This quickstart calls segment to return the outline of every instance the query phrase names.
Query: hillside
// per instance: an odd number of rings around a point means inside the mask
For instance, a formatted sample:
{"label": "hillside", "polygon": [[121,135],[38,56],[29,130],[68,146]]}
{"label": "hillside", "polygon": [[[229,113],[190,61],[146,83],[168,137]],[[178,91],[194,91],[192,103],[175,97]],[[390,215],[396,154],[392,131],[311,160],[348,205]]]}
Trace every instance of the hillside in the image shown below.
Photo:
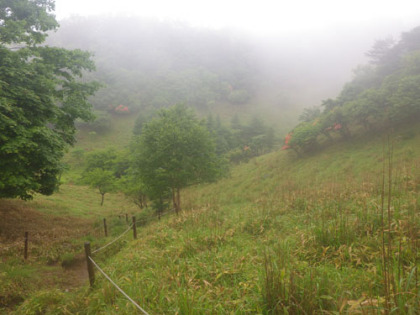
{"label": "hillside", "polygon": [[[153,314],[418,314],[420,307],[418,269],[420,265],[420,26],[401,35],[399,41],[378,40],[367,53],[369,64],[357,67],[353,79],[345,84],[336,98],[333,91],[346,70],[334,69],[318,76],[318,59],[332,55],[308,45],[305,53],[316,59],[294,58],[294,47],[262,40],[259,45],[237,33],[193,28],[183,24],[122,17],[71,18],[44,44],[46,32],[57,28],[51,1],[26,1],[8,4],[0,28],[6,36],[0,42],[4,71],[0,76],[0,117],[1,123],[0,166],[0,312],[15,314],[134,314],[133,300]],[[96,283],[86,270],[86,261],[96,272]],[[21,4],[32,14],[29,22],[22,12]],[[133,301],[120,294],[112,278]],[[329,91],[331,98],[322,101],[317,97]]]}
{"label": "hillside", "polygon": [[[420,306],[417,270],[419,266],[420,148],[420,126],[415,124],[391,133],[389,143],[385,134],[336,144],[319,153],[296,160],[294,153],[281,151],[257,158],[234,168],[229,177],[217,183],[188,189],[184,202],[184,211],[178,216],[167,216],[138,230],[138,240],[133,241],[128,237],[112,249],[122,249],[114,255],[100,255],[95,257],[106,272],[137,302],[151,314],[174,313],[185,314],[270,313],[359,313],[376,312],[390,305],[398,314],[415,314]],[[40,305],[51,313],[107,313],[132,314],[134,310],[131,304],[112,287],[101,275],[97,275],[97,283],[92,291],[82,289],[70,295],[60,294],[60,299],[53,299],[57,292],[41,293],[25,301],[16,313],[31,312],[41,297],[49,303]],[[386,184],[382,189],[383,176]],[[388,159],[388,150],[393,157]]]}
{"label": "hillside", "polygon": [[97,71],[87,75],[88,79],[98,80],[104,85],[91,100],[94,107],[104,115],[114,112],[119,105],[126,106],[131,116],[180,103],[184,103],[196,109],[201,117],[211,113],[220,115],[223,121],[228,121],[236,114],[245,120],[258,114],[282,136],[296,124],[298,112],[305,106],[313,106],[324,98],[333,96],[338,92],[341,85],[351,78],[351,69],[364,60],[363,53],[371,45],[374,35],[359,38],[347,30],[342,29],[320,35],[306,37],[299,34],[284,37],[260,39],[236,31],[193,28],[187,24],[129,17],[114,16],[110,17],[73,17],[60,22],[60,29],[49,36],[47,44],[66,48],[87,50],[93,54]]}

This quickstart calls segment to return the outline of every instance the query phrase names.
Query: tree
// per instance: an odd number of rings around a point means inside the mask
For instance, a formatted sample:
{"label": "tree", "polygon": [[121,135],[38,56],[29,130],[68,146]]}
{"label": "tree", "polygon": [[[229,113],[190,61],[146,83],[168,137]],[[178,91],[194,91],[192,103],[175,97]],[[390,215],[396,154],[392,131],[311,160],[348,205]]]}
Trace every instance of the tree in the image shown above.
{"label": "tree", "polygon": [[177,105],[168,109],[161,110],[156,117],[144,126],[140,137],[136,139],[133,145],[134,165],[151,194],[153,199],[158,200],[170,190],[174,207],[177,212],[181,209],[180,193],[181,189],[193,184],[215,180],[221,173],[221,162],[215,151],[215,145],[207,129],[196,118],[193,112],[182,105]]}
{"label": "tree", "polygon": [[87,164],[83,173],[82,178],[82,183],[86,184],[93,188],[97,188],[101,196],[101,207],[104,202],[104,198],[105,194],[114,190],[116,186],[117,176],[121,172],[119,169],[119,161],[117,152],[111,148],[109,149],[100,150],[89,153],[86,158]]}
{"label": "tree", "polygon": [[119,183],[121,187],[124,194],[134,202],[140,209],[147,208],[147,188],[138,176],[135,176],[135,173],[131,172],[130,173],[122,177]]}
{"label": "tree", "polygon": [[302,122],[292,130],[292,135],[288,135],[286,146],[287,145],[298,153],[303,152],[307,152],[313,150],[317,145],[317,138],[319,134],[320,130],[320,125],[306,122]]}
{"label": "tree", "polygon": [[394,41],[392,37],[388,37],[388,38],[380,40],[375,41],[374,45],[373,46],[366,54],[366,56],[370,58],[370,63],[377,65],[384,63],[391,50],[391,49],[394,45]]}
{"label": "tree", "polygon": [[55,29],[59,26],[51,12],[54,8],[54,0],[5,0],[0,2],[0,197],[30,199],[34,193],[52,194],[59,184],[58,177],[62,168],[61,159],[67,146],[74,143],[75,120],[79,118],[86,121],[92,118],[91,107],[87,100],[98,88],[98,83],[82,83],[78,81],[84,71],[94,70],[94,64],[89,53],[78,50],[68,50],[41,45],[47,36],[47,31]]}
{"label": "tree", "polygon": [[85,173],[83,178],[83,182],[89,185],[90,187],[98,189],[101,196],[101,206],[103,205],[104,201],[105,194],[114,190],[115,188],[115,181],[116,179],[112,171],[108,170],[102,170],[97,168]]}
{"label": "tree", "polygon": [[321,111],[320,107],[314,106],[310,108],[304,108],[302,113],[301,113],[299,117],[299,121],[304,122],[310,122],[314,120],[320,116],[321,115]]}

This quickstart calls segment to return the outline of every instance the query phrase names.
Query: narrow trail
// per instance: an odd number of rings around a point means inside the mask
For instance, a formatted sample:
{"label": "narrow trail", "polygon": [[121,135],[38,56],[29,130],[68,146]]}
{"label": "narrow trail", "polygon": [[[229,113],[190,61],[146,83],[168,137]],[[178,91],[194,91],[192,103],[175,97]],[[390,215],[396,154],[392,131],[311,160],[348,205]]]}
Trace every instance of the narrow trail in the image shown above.
{"label": "narrow trail", "polygon": [[[81,238],[92,230],[93,221],[90,219],[78,218],[67,216],[57,216],[43,213],[30,207],[20,200],[8,200],[0,199],[0,265],[0,274],[3,268],[23,268],[27,267],[32,270],[29,280],[19,280],[19,287],[17,292],[13,292],[14,296],[8,296],[10,290],[0,290],[0,299],[7,302],[0,303],[0,307],[10,308],[24,300],[27,295],[45,289],[58,289],[64,292],[70,292],[86,284],[88,280],[86,265],[83,249]],[[29,232],[29,257],[27,261],[23,260],[24,232]],[[77,253],[72,257],[67,265],[62,266],[62,255],[67,252]]]}

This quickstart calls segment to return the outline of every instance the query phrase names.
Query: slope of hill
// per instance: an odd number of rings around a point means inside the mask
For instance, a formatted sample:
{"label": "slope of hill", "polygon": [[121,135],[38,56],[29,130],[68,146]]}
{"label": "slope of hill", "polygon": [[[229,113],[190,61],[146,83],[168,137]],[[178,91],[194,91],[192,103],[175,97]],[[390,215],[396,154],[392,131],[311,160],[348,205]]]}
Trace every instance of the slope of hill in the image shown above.
{"label": "slope of hill", "polygon": [[[184,200],[185,210],[178,216],[171,216],[139,229],[138,240],[128,242],[116,256],[98,258],[105,271],[137,302],[151,314],[175,313],[182,314],[218,314],[237,313],[262,314],[355,313],[375,313],[389,310],[401,314],[415,314],[420,308],[418,273],[419,262],[420,154],[420,126],[416,124],[395,131],[390,137],[378,135],[336,144],[319,153],[299,159],[291,152],[279,151],[258,158],[234,168],[230,176],[218,183],[189,189]],[[52,302],[55,293],[51,291],[48,308],[51,313],[107,313],[132,314],[135,308],[99,274],[95,288],[90,291],[84,289]],[[40,297],[36,295],[19,307],[18,312],[30,312]]]}
{"label": "slope of hill", "polygon": [[95,109],[110,113],[120,105],[126,106],[129,111],[134,114],[182,103],[195,108],[201,114],[220,114],[222,119],[229,119],[236,113],[245,118],[263,112],[262,118],[274,126],[282,135],[296,123],[297,112],[304,107],[316,104],[322,99],[337,93],[340,85],[351,77],[351,68],[364,60],[363,54],[375,37],[372,33],[362,38],[358,30],[351,32],[341,29],[319,34],[299,34],[283,37],[260,39],[233,31],[198,29],[179,23],[161,22],[153,20],[117,16],[113,17],[75,17],[60,22],[60,29],[49,37],[47,44],[87,50],[93,53],[97,71],[88,77],[104,83],[104,87],[91,99]]}
{"label": "slope of hill", "polygon": [[418,123],[420,119],[419,87],[420,77],[420,26],[401,34],[401,39],[397,42],[386,40],[377,41],[373,47],[368,53],[370,57],[370,65],[359,68],[354,79],[345,85],[337,98],[325,100],[320,107],[306,108],[300,117],[301,122],[288,134],[284,149],[290,148],[298,152],[306,152],[316,149],[321,145],[333,141],[337,138],[349,138],[356,135],[364,135],[383,130],[388,130],[400,125]]}
{"label": "slope of hill", "polygon": [[[370,52],[376,65],[364,68],[343,90],[337,99],[323,102],[324,109],[315,108],[304,110],[300,124],[289,134],[285,149],[290,148],[295,151],[277,151],[234,166],[229,176],[214,184],[191,187],[183,195],[184,211],[178,216],[168,216],[140,227],[137,240],[131,241],[127,235],[95,257],[104,270],[136,301],[152,314],[237,314],[386,313],[415,314],[420,308],[419,279],[420,136],[418,90],[420,79],[419,28],[403,35],[398,45],[381,42]],[[85,125],[80,125],[79,144],[66,158],[72,169],[64,175],[62,192],[50,197],[36,197],[33,207],[47,213],[58,207],[60,214],[86,218],[93,207],[95,213],[101,214],[101,208],[85,198],[85,193],[92,194],[87,188],[70,184],[79,178],[85,151],[92,151],[112,145],[123,149],[129,142],[136,113],[168,105],[168,101],[189,100],[204,111],[224,104],[249,106],[255,81],[243,80],[243,69],[248,71],[246,50],[240,49],[240,57],[231,64],[239,46],[228,46],[222,55],[228,59],[211,59],[212,49],[205,45],[198,50],[184,49],[189,37],[200,38],[188,28],[186,37],[175,38],[174,50],[160,49],[161,39],[167,36],[167,29],[156,33],[143,33],[144,38],[129,41],[134,50],[156,58],[161,52],[172,52],[158,59],[147,75],[147,62],[135,54],[142,71],[135,71],[126,59],[118,58],[119,66],[108,74],[110,89],[104,90],[94,102],[97,109],[112,112],[112,119],[103,115],[97,123],[95,132]],[[132,314],[134,309],[107,280],[99,276],[93,289],[85,287],[68,294],[50,287],[38,293],[32,288],[21,294],[30,297],[15,309],[17,314],[45,313]],[[32,279],[37,287],[39,280],[25,276],[33,270],[20,264],[13,270],[15,260],[9,258],[0,275],[9,282],[0,297],[14,299],[7,291],[21,289],[25,279]],[[107,210],[116,220],[115,237],[127,227],[115,217],[121,207],[133,209],[121,195],[112,195],[112,208]],[[68,232],[73,241],[71,255],[75,252],[75,240],[90,239],[97,249],[107,241],[89,236],[80,237]],[[116,55],[125,53],[125,39],[116,34],[117,43],[104,43],[115,49]],[[52,251],[56,263],[64,254],[60,243]],[[112,63],[102,54],[98,59],[103,66]],[[90,220],[80,220],[83,229],[89,230]],[[239,143],[238,151],[245,151],[248,143]],[[150,216],[153,208],[142,211],[141,216]],[[144,49],[142,39],[155,44]],[[19,254],[16,248],[7,253],[12,257]],[[45,257],[39,256],[35,261],[43,264]],[[206,68],[194,67],[205,60]],[[17,273],[20,282],[15,284],[12,279]],[[165,44],[171,46],[175,32]],[[216,36],[213,41],[227,40]],[[133,72],[142,74],[133,79]],[[254,125],[263,127],[257,119]],[[43,253],[50,254],[46,246]]]}

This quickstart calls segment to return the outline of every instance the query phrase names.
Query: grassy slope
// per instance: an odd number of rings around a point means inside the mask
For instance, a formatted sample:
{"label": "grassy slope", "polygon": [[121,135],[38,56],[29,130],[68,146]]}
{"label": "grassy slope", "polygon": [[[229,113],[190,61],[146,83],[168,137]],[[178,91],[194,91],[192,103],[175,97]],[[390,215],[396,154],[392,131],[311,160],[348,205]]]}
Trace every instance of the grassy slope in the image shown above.
{"label": "grassy slope", "polygon": [[126,115],[118,115],[116,114],[112,115],[111,122],[110,130],[103,134],[90,133],[83,131],[78,131],[77,138],[77,142],[76,146],[79,148],[85,149],[86,151],[90,151],[96,149],[101,149],[108,146],[113,146],[117,148],[123,148],[128,145],[131,138],[133,127],[138,114],[136,113]]}
{"label": "grassy slope", "polygon": [[[390,212],[391,239],[390,254],[385,259],[392,285],[395,294],[386,294],[383,282],[383,267],[381,245],[381,183],[384,159],[383,148],[386,141],[380,136],[335,145],[321,152],[297,160],[291,152],[275,152],[234,168],[230,177],[214,184],[191,188],[184,192],[184,212],[178,217],[170,216],[141,228],[137,241],[130,241],[115,255],[103,254],[95,258],[121,287],[151,314],[239,314],[319,312],[360,312],[362,306],[365,312],[370,308],[385,307],[388,302],[399,313],[415,314],[419,307],[419,285],[415,265],[419,266],[418,242],[420,197],[420,125],[400,131],[393,135],[393,181]],[[60,301],[53,301],[58,292],[47,293],[47,299],[51,313],[133,314],[133,307],[99,275],[96,287],[91,293],[83,289],[70,296],[60,296]],[[33,310],[34,301],[41,299],[39,294],[23,304],[18,311],[23,312]],[[387,198],[385,193],[385,213]]]}
{"label": "grassy slope", "polygon": [[[58,193],[51,196],[35,196],[34,200],[26,202],[19,200],[0,200],[0,313],[7,313],[13,305],[21,303],[25,298],[39,291],[59,292],[72,291],[86,281],[86,270],[83,258],[83,243],[88,240],[94,242],[97,247],[108,241],[103,236],[102,218],[107,217],[110,227],[109,235],[117,235],[126,228],[125,220],[117,218],[117,214],[135,214],[138,210],[131,201],[126,200],[122,194],[110,194],[106,196],[104,206],[100,207],[100,195],[96,191],[84,186],[63,185]],[[23,240],[24,232],[29,232],[29,256],[27,261],[23,261]],[[37,301],[32,307],[36,307],[43,301]]]}

